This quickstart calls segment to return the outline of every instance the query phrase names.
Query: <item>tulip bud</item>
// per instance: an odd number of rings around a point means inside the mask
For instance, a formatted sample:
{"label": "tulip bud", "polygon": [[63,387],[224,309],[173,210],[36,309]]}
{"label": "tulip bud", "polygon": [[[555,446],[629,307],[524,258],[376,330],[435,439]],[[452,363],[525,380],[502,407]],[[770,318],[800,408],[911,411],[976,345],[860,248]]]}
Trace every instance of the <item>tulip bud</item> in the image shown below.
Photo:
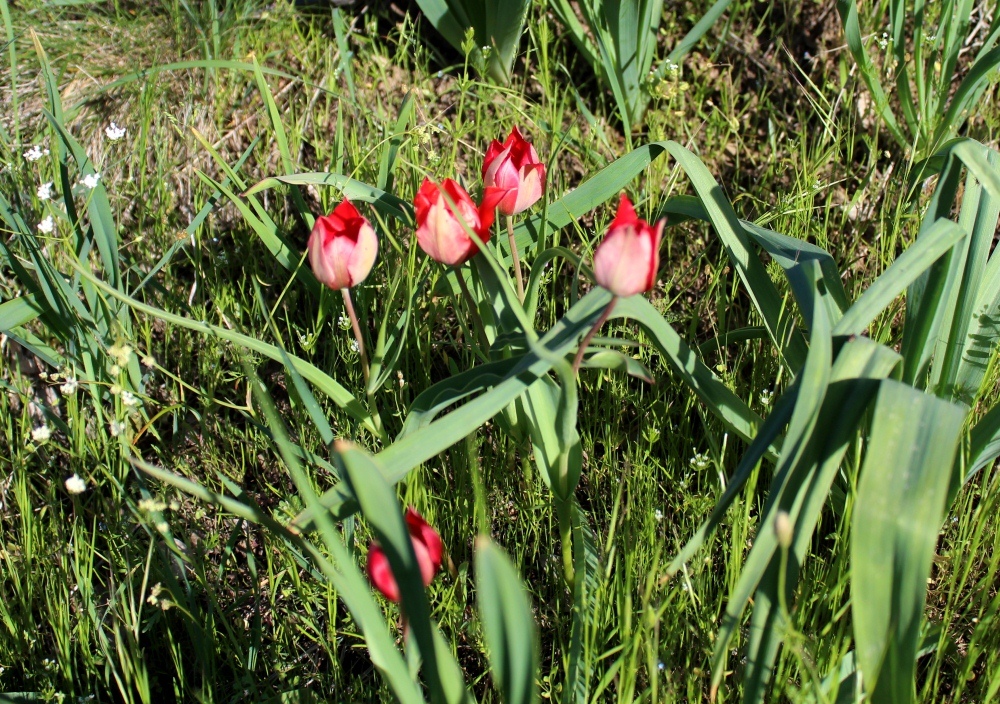
{"label": "tulip bud", "polygon": [[378,251],[378,239],[370,224],[348,200],[344,199],[331,214],[317,218],[307,245],[309,261],[314,273],[319,281],[332,289],[343,289],[353,287],[365,279],[370,272]]}
{"label": "tulip bud", "polygon": [[482,202],[478,207],[463,187],[451,179],[445,179],[440,185],[425,178],[414,200],[418,244],[430,257],[446,265],[462,264],[478,252],[478,245],[469,237],[468,228],[484,243],[489,240],[497,203],[506,193],[501,189],[485,188]]}
{"label": "tulip bud", "polygon": [[617,296],[625,297],[652,290],[659,266],[659,247],[664,225],[663,219],[653,226],[638,218],[628,197],[623,194],[615,217],[610,225],[606,236],[594,253],[594,275],[597,283]]}
{"label": "tulip bud", "polygon": [[794,537],[794,530],[789,513],[783,510],[779,510],[775,517],[774,526],[776,537],[780,547],[787,550],[791,547]]}
{"label": "tulip bud", "polygon": [[[424,585],[428,586],[441,566],[443,555],[443,544],[437,532],[412,508],[407,508],[405,515],[405,519],[420,570]],[[400,592],[386,555],[378,543],[372,543],[367,557],[366,570],[371,583],[390,601],[396,602],[400,601]]]}
{"label": "tulip bud", "polygon": [[503,189],[506,193],[497,207],[503,215],[513,215],[521,212],[530,207],[541,198],[545,185],[545,165],[541,162],[533,145],[525,140],[515,125],[505,142],[501,143],[494,139],[487,150],[483,166],[483,180],[486,188],[494,187]]}

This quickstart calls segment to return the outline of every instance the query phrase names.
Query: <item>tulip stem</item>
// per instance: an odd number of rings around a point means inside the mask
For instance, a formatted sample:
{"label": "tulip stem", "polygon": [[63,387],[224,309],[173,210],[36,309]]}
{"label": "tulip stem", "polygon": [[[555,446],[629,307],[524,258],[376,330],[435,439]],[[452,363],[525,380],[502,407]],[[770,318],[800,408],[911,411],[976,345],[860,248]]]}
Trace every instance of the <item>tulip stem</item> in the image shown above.
{"label": "tulip stem", "polygon": [[513,216],[507,216],[506,219],[507,228],[517,290],[519,299],[523,304],[525,297],[525,292],[522,279],[522,273],[518,250],[516,243],[513,224]]}
{"label": "tulip stem", "polygon": [[578,374],[584,354],[596,332],[605,324],[613,310],[618,300],[618,296],[613,296],[603,312],[592,328],[588,332],[582,340],[579,347],[573,363],[573,372],[574,376]]}
{"label": "tulip stem", "polygon": [[362,367],[366,390],[369,380],[370,370],[363,337],[361,331],[357,315],[354,308],[349,288],[342,289],[344,302],[358,346],[358,350],[362,363]]}

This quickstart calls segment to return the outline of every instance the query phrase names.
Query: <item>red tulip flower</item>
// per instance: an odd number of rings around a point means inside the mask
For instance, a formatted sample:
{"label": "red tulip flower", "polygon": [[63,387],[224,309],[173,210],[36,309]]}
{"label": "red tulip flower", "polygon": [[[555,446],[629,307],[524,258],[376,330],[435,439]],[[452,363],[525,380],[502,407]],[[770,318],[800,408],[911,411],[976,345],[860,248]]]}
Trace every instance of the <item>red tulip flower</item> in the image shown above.
{"label": "red tulip flower", "polygon": [[505,196],[500,202],[498,208],[502,214],[510,216],[521,212],[530,207],[541,198],[545,185],[545,165],[541,162],[533,145],[525,140],[518,128],[514,126],[505,142],[501,143],[494,139],[487,150],[483,166],[483,180],[486,187],[496,187],[505,190]]}
{"label": "red tulip flower", "polygon": [[314,273],[319,281],[332,289],[344,289],[352,287],[364,280],[370,272],[378,251],[378,239],[371,225],[348,200],[344,199],[331,214],[317,218],[307,245],[309,261]]}
{"label": "red tulip flower", "polygon": [[452,179],[445,179],[440,185],[425,178],[414,200],[418,244],[432,259],[447,265],[462,264],[478,252],[478,246],[469,236],[466,228],[470,229],[483,244],[489,240],[497,203],[506,194],[502,189],[485,188],[482,201],[478,207],[464,188]]}
{"label": "red tulip flower", "polygon": [[664,223],[663,219],[653,226],[638,217],[628,197],[623,194],[615,217],[610,225],[606,236],[594,253],[594,275],[597,283],[616,296],[625,297],[651,290],[654,286],[659,265],[659,249]]}
{"label": "red tulip flower", "polygon": [[[441,565],[443,556],[443,544],[437,532],[412,508],[408,508],[404,516],[425,587],[430,584]],[[380,545],[373,543],[370,548],[367,559],[366,570],[371,583],[390,601],[399,602],[400,594],[396,579],[392,573],[388,559]]]}

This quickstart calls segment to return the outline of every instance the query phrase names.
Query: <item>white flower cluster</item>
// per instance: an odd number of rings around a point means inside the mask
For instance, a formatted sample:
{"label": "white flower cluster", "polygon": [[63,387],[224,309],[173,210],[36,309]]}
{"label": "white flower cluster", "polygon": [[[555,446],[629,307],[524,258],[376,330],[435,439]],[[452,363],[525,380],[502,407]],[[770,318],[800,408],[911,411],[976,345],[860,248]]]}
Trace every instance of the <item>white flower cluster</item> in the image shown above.
{"label": "white flower cluster", "polygon": [[118,141],[125,137],[127,132],[126,128],[118,126],[113,120],[105,130],[105,134],[110,141]]}
{"label": "white flower cluster", "polygon": [[40,145],[34,145],[23,153],[23,157],[30,162],[34,162],[39,160],[44,156],[48,156],[50,152],[48,148],[43,149]]}
{"label": "white flower cluster", "polygon": [[50,234],[54,231],[55,227],[55,223],[53,217],[50,215],[38,223],[37,227],[38,231],[44,234]]}
{"label": "white flower cluster", "polygon": [[86,491],[87,486],[85,480],[75,473],[65,480],[65,487],[68,493],[72,495],[78,495]]}

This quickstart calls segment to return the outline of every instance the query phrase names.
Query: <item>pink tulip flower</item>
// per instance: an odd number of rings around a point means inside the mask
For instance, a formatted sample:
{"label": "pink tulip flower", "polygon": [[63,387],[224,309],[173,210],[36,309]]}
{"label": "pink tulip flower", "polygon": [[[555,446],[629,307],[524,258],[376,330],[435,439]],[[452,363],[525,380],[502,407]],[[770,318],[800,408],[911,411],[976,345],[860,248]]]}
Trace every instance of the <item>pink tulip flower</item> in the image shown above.
{"label": "pink tulip flower", "polygon": [[377,256],[378,248],[378,239],[371,225],[348,200],[344,199],[331,214],[317,218],[307,245],[309,261],[313,271],[319,281],[332,289],[346,289],[357,285],[367,277]]}
{"label": "pink tulip flower", "polygon": [[[443,544],[437,532],[412,508],[407,508],[405,515],[405,519],[420,570],[424,585],[429,585],[442,564],[443,552]],[[393,574],[387,557],[378,543],[373,543],[368,553],[366,569],[369,578],[373,585],[389,600],[398,603],[400,599],[399,587]]]}
{"label": "pink tulip flower", "polygon": [[483,180],[486,187],[502,188],[506,194],[497,207],[502,214],[510,216],[521,212],[530,207],[540,199],[545,187],[545,165],[541,162],[533,145],[524,139],[518,128],[514,126],[505,142],[501,143],[494,139],[487,150],[483,166]]}
{"label": "pink tulip flower", "polygon": [[440,185],[425,178],[414,200],[418,244],[432,259],[447,265],[458,265],[464,263],[479,251],[477,244],[470,238],[466,228],[470,229],[483,244],[489,240],[497,203],[506,194],[502,189],[485,188],[482,203],[477,207],[465,189],[452,179],[445,179]]}
{"label": "pink tulip flower", "polygon": [[611,223],[604,239],[594,252],[594,275],[597,283],[616,296],[625,297],[651,290],[655,284],[659,263],[659,249],[664,223],[663,219],[653,226],[637,217],[631,201],[623,193],[615,218]]}

